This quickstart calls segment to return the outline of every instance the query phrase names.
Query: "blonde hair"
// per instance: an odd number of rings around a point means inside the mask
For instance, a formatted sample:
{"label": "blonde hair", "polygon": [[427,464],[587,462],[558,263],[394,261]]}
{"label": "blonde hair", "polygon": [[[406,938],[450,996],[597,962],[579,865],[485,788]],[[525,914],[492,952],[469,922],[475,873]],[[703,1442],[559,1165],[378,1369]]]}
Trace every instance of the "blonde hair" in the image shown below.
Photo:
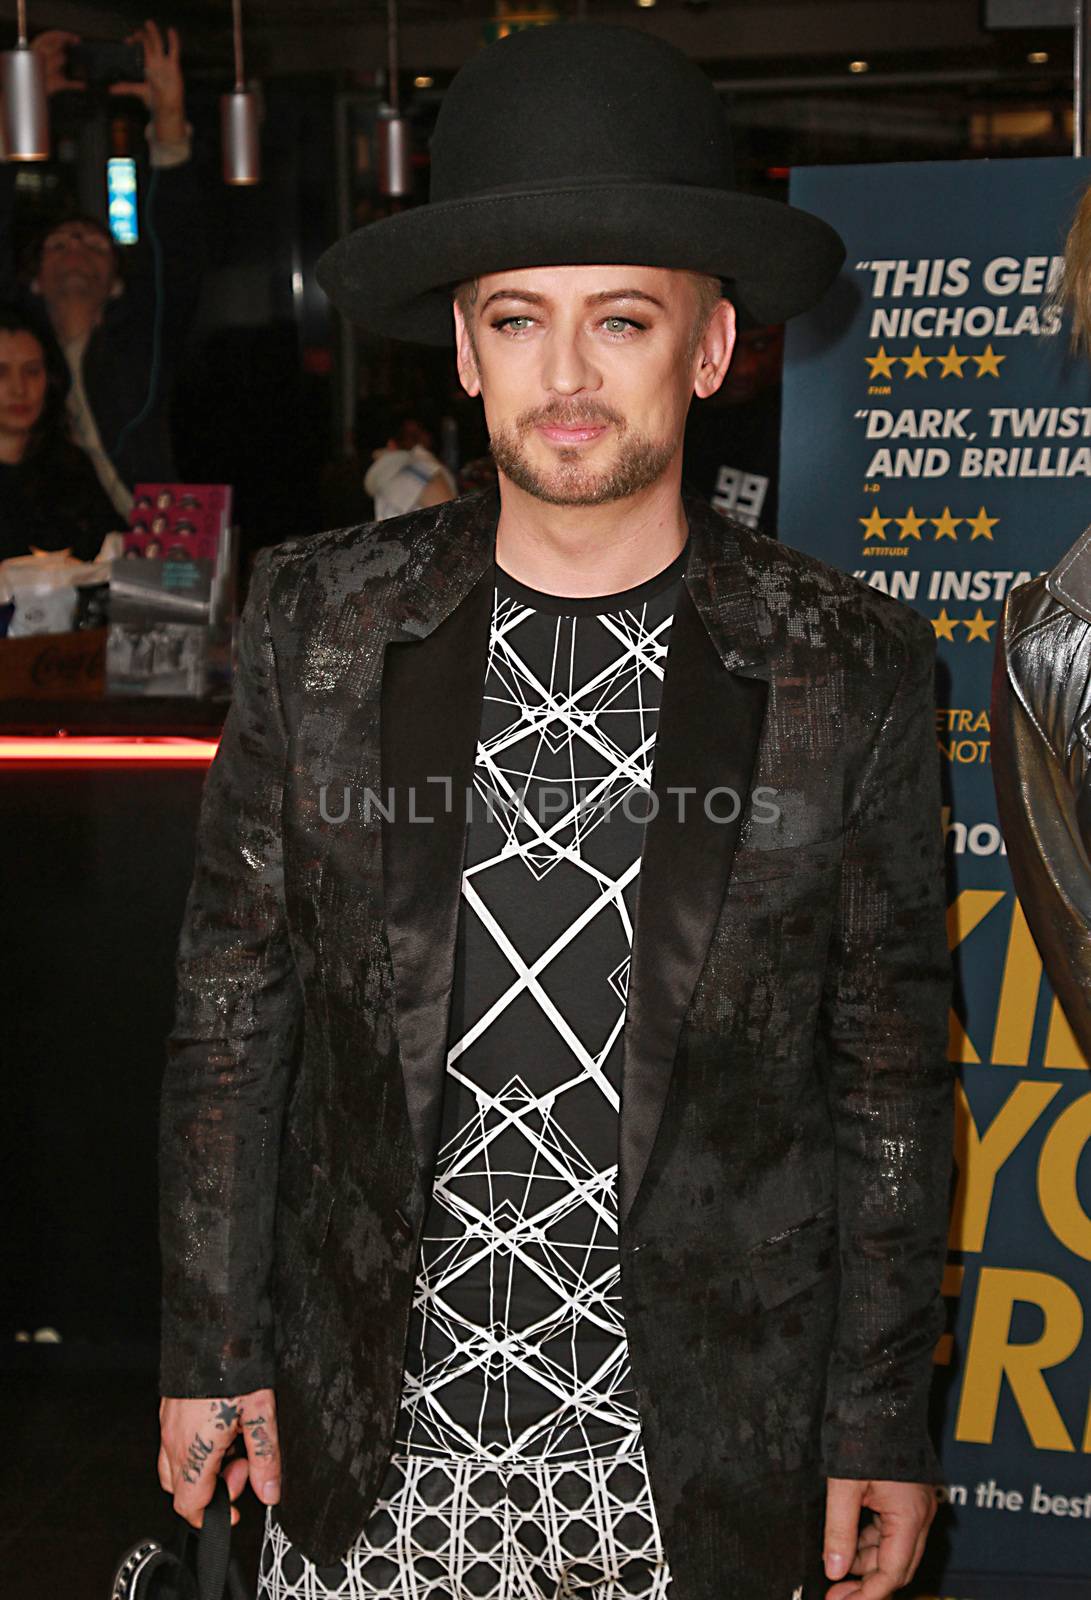
{"label": "blonde hair", "polygon": [[1045,313],[1062,314],[1066,312],[1071,316],[1070,347],[1073,353],[1085,352],[1091,355],[1091,184],[1085,190],[1076,210],[1065,241],[1063,271],[1048,296],[1044,308]]}
{"label": "blonde hair", "polygon": [[[720,278],[701,273],[687,272],[697,290],[697,309],[688,357],[693,354],[705,332],[713,312],[723,295],[723,287]],[[478,279],[460,282],[454,289],[454,298],[463,313],[473,343],[472,311],[477,298]]]}

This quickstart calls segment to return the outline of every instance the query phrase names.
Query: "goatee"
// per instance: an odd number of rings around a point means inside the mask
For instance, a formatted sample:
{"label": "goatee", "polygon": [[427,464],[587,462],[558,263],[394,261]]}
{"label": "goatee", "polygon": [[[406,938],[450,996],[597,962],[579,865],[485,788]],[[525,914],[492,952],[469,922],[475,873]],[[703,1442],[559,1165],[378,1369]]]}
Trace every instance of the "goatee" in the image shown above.
{"label": "goatee", "polygon": [[[522,413],[509,428],[497,428],[490,436],[492,456],[498,470],[531,496],[552,505],[587,506],[604,504],[632,496],[658,482],[674,457],[678,443],[673,439],[658,441],[629,428],[624,418],[607,408],[586,405],[563,408],[555,407]],[[615,426],[620,441],[613,462],[598,470],[584,463],[581,447],[557,447],[557,466],[547,469],[532,465],[525,444],[532,429],[540,425],[564,427],[596,426],[604,424]]]}

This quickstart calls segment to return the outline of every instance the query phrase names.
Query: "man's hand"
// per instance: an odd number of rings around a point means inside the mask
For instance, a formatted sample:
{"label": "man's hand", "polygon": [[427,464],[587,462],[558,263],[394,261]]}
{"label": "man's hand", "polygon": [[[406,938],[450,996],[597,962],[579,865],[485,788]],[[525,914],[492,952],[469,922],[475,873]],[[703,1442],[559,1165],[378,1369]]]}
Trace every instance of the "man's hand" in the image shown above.
{"label": "man's hand", "polygon": [[44,65],[47,96],[59,91],[84,89],[84,85],[67,78],[67,53],[70,46],[80,42],[80,35],[64,30],[54,29],[44,31],[36,36],[31,44],[32,51],[42,59]]}
{"label": "man's hand", "polygon": [[140,82],[122,82],[111,85],[110,94],[135,96],[143,100],[152,115],[156,139],[165,142],[177,142],[186,136],[184,79],[181,66],[179,35],[172,26],[167,29],[166,44],[157,24],[149,19],[125,41],[142,44],[144,56],[144,80]]}
{"label": "man's hand", "polygon": [[[236,1501],[248,1479],[262,1504],[277,1504],[280,1496],[280,1459],[274,1391],[265,1388],[247,1395],[224,1399],[163,1398],[160,1405],[161,1444],[158,1461],[159,1480],[164,1491],[173,1494],[174,1509],[194,1527],[201,1527],[204,1509],[210,1503],[227,1450],[238,1436],[244,1441],[245,1453],[234,1456],[222,1471],[232,1502]],[[239,1511],[232,1505],[231,1524],[239,1521]]]}
{"label": "man's hand", "polygon": [[[827,1590],[826,1600],[884,1600],[910,1581],[919,1564],[937,1504],[935,1490],[929,1485],[888,1481],[863,1481],[828,1478],[824,1559],[827,1578],[846,1579]],[[865,1506],[877,1514],[874,1522],[860,1531],[860,1513]]]}

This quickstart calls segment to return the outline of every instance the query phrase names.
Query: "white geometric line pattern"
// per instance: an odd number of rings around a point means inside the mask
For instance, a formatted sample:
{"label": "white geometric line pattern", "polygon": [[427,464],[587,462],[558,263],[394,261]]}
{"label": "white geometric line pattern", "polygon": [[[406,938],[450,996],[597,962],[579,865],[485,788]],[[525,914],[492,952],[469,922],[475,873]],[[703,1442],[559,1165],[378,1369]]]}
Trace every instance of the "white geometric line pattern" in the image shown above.
{"label": "white geometric line pattern", "polygon": [[424,1232],[396,1443],[399,1455],[515,1466],[640,1459],[640,1433],[620,1303],[616,1195],[622,1045],[633,916],[670,627],[683,568],[679,559],[650,583],[606,600],[607,608],[541,609],[498,571],[474,781],[474,798],[467,831],[442,1127],[431,1208]]}
{"label": "white geometric line pattern", "polygon": [[588,1600],[664,1600],[671,1584],[643,1461],[589,1461],[563,1467],[536,1461],[514,1470],[471,1461],[395,1457],[368,1525],[337,1568],[316,1568],[288,1542],[269,1507],[258,1583],[258,1600],[556,1600],[577,1594]]}

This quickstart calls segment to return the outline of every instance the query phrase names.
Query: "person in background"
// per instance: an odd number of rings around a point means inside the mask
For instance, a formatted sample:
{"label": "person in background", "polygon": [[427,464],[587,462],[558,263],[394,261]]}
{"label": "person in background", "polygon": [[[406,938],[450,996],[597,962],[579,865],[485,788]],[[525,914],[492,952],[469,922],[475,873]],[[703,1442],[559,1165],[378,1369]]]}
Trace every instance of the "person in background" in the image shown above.
{"label": "person in background", "polygon": [[[1016,892],[1050,981],[1084,1055],[1091,1061],[1091,752],[1088,740],[1088,711],[1091,704],[1091,530],[1089,526],[1050,571],[1014,588],[1005,602],[996,646],[991,698],[991,753],[998,811]],[[1091,355],[1091,185],[1077,207],[1066,239],[1063,274],[1048,298],[1047,308],[1069,312],[1071,353]]]}
{"label": "person in background", "polygon": [[382,520],[425,507],[438,505],[456,498],[458,488],[453,476],[433,452],[435,435],[414,412],[390,417],[391,426],[382,428],[387,442],[371,451],[372,463],[365,474],[364,488],[375,504],[375,520]]}
{"label": "person in background", "polygon": [[[177,32],[170,27],[165,41],[156,23],[148,21],[128,39],[144,48],[144,80],[112,84],[110,94],[136,96],[152,113],[147,129],[151,174],[143,193],[141,231],[152,247],[139,269],[122,274],[120,253],[103,221],[91,216],[71,216],[52,223],[37,243],[30,293],[45,312],[72,377],[67,401],[73,436],[92,461],[100,482],[123,522],[131,506],[133,484],[175,478],[167,415],[171,374],[196,309],[203,269],[202,208],[191,159],[192,130],[185,117],[185,90]],[[0,162],[0,297],[18,299],[13,238],[14,164]],[[81,88],[67,77],[67,51],[79,36],[52,29],[36,37],[32,47],[44,60],[48,93]]]}
{"label": "person in background", "polygon": [[119,527],[120,519],[85,453],[72,441],[67,426],[66,399],[70,381],[67,368],[46,334],[20,307],[0,306],[0,561],[41,551],[69,549],[78,560],[94,560],[107,533]]}

